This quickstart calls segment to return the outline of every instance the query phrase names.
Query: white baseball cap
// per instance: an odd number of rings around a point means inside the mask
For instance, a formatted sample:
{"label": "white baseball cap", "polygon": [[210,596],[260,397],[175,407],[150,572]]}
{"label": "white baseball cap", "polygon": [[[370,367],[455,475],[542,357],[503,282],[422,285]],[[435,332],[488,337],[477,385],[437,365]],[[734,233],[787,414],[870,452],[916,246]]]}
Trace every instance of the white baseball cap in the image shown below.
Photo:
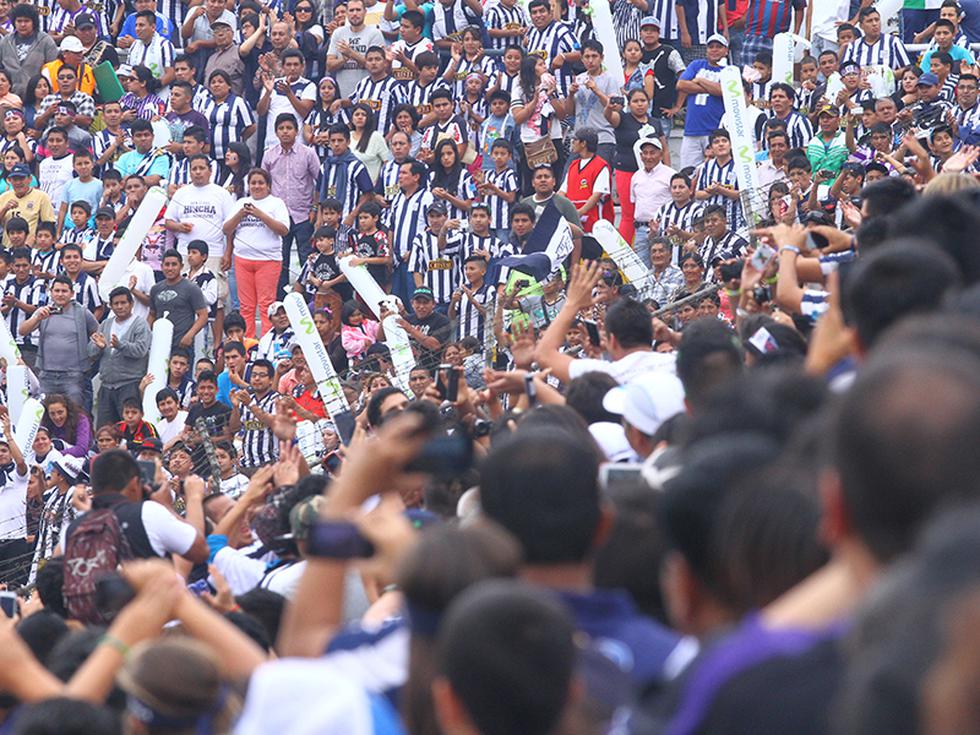
{"label": "white baseball cap", "polygon": [[676,415],[685,411],[683,386],[677,377],[668,373],[658,372],[644,375],[630,382],[612,389],[604,395],[603,406],[609,412],[623,416],[625,420],[648,436],[653,435],[664,422]]}

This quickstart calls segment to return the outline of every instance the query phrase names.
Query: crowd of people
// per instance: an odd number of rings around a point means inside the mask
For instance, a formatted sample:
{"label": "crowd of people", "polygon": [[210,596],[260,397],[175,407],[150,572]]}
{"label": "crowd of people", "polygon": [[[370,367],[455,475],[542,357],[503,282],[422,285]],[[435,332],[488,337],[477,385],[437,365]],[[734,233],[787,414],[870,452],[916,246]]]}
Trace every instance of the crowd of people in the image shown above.
{"label": "crowd of people", "polygon": [[[980,546],[980,72],[979,0],[928,0],[892,13],[868,0],[831,4],[766,0],[609,0],[609,14],[585,0],[121,0],[0,1],[0,316],[0,572],[0,732],[22,735],[358,733],[429,735],[904,733],[951,735],[978,731],[980,582],[972,555]],[[787,33],[794,61],[779,57]]]}

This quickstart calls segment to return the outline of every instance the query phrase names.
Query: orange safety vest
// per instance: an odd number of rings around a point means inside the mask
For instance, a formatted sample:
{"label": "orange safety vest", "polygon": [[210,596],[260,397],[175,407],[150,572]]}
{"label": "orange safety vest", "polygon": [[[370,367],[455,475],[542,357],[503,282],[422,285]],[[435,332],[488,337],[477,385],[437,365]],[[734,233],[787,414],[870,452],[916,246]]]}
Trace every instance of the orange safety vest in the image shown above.
{"label": "orange safety vest", "polygon": [[[604,169],[609,169],[608,163],[597,155],[593,155],[583,168],[581,159],[577,159],[571,162],[568,172],[566,197],[578,208],[583,205],[593,194],[595,181]],[[582,219],[582,227],[585,232],[590,232],[594,224],[601,218],[610,222],[614,221],[614,207],[610,195],[603,195],[600,200]],[[610,171],[610,186],[612,181]]]}
{"label": "orange safety vest", "polygon": [[[93,70],[91,66],[83,61],[80,65],[80,69],[75,69],[79,76],[77,86],[80,91],[94,97],[96,88],[96,82]],[[59,58],[46,64],[42,68],[42,75],[46,77],[50,84],[53,92],[57,92],[58,87],[57,82],[57,73],[65,62]]]}

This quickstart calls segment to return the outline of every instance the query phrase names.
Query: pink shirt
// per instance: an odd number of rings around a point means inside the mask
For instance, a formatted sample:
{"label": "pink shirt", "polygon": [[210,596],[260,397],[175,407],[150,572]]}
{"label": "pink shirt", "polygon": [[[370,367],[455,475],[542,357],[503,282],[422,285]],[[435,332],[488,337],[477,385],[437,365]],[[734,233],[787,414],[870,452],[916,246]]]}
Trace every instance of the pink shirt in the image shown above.
{"label": "pink shirt", "polygon": [[642,167],[633,174],[630,185],[630,199],[635,205],[635,211],[634,218],[637,223],[644,224],[655,218],[661,206],[671,200],[670,191],[670,179],[676,174],[675,170],[664,164],[660,163],[648,172]]}

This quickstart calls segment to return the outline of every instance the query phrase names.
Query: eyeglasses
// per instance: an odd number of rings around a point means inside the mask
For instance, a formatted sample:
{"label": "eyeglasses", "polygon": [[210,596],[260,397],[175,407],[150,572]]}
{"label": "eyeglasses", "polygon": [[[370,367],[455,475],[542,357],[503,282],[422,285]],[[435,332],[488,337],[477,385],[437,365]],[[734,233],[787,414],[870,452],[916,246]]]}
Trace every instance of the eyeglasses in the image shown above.
{"label": "eyeglasses", "polygon": [[310,7],[297,7],[295,10],[296,13],[312,13],[312,8]]}

